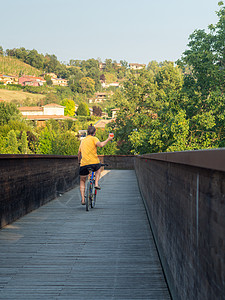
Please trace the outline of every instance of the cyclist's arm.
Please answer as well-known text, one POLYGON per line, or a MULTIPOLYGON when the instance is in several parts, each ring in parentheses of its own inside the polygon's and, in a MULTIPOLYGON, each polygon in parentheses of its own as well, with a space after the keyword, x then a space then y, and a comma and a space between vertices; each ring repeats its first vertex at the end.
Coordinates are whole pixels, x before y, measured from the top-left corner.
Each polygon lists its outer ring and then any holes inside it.
POLYGON ((101 147, 101 148, 105 146, 107 143, 113 139, 114 138, 109 136, 106 140, 102 142, 98 141, 96 144, 97 147, 101 147))

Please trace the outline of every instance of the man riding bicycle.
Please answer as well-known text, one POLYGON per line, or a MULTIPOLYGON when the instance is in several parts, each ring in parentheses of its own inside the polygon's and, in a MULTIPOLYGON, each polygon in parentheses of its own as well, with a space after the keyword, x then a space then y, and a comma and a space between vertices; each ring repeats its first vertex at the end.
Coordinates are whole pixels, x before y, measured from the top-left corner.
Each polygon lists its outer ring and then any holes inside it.
POLYGON ((81 142, 78 152, 78 161, 80 164, 80 172, 79 170, 80 178, 80 190, 82 201, 82 205, 85 205, 85 184, 86 178, 89 173, 89 168, 91 167, 95 172, 95 187, 96 189, 100 189, 100 187, 98 183, 100 177, 101 171, 101 166, 100 161, 97 154, 97 147, 104 147, 107 143, 113 139, 113 136, 109 136, 105 141, 101 142, 99 140, 96 136, 95 138, 96 131, 95 127, 91 124, 88 128, 87 133, 87 137, 84 138, 81 142))

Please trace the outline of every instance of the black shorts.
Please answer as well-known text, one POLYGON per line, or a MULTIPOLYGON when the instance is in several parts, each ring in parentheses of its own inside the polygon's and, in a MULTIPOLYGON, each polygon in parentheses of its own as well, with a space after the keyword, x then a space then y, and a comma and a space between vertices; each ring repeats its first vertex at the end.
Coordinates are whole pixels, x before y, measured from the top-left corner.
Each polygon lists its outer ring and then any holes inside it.
POLYGON ((80 168, 79 175, 84 176, 88 175, 89 173, 88 167, 89 168, 91 168, 95 171, 99 170, 101 167, 101 163, 97 164, 93 164, 82 166, 80 168))

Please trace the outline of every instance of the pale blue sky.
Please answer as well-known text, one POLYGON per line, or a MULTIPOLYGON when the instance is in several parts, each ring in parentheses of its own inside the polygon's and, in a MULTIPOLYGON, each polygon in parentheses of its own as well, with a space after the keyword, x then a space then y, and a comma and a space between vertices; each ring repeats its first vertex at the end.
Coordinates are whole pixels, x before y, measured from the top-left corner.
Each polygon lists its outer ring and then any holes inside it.
POLYGON ((152 60, 162 61, 167 60, 176 61, 186 49, 189 35, 196 29, 207 29, 209 24, 215 24, 218 19, 215 12, 218 8, 218 0, 116 0, 112 1, 100 0, 0 0, 0 18, 1 22, 0 43, 4 50, 13 48, 24 47, 28 49, 35 49, 40 53, 55 54, 60 61, 67 62, 71 59, 78 59, 101 58, 103 62, 107 57, 118 61, 125 60, 129 62, 147 63, 152 60))

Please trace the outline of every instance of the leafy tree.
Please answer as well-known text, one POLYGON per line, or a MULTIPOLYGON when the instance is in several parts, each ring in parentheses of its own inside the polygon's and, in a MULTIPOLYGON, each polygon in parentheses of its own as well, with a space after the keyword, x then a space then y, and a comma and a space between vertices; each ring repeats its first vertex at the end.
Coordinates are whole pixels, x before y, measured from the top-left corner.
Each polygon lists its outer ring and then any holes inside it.
POLYGON ((97 67, 93 68, 95 67, 91 68, 90 68, 87 73, 86 76, 94 80, 95 84, 95 88, 94 88, 96 91, 100 89, 101 86, 99 78, 100 78, 100 74, 99 67, 95 68, 97 67))
POLYGON ((121 66, 127 69, 129 65, 127 61, 123 60, 120 60, 120 62, 121 66))
POLYGON ((95 84, 94 80, 88 77, 84 77, 79 81, 80 87, 81 85, 82 92, 90 96, 94 94, 95 90, 95 84))
POLYGON ((60 99, 56 93, 52 92, 48 93, 44 99, 44 104, 47 105, 45 104, 55 103, 59 104, 60 103, 60 99))
MULTIPOLYGON (((166 151, 176 140, 174 134, 178 135, 176 129, 175 125, 178 121, 175 116, 179 113, 183 78, 179 69, 171 64, 168 64, 160 68, 160 70, 155 76, 151 71, 143 70, 138 77, 133 73, 124 84, 124 90, 117 94, 116 107, 121 108, 118 112, 116 122, 114 126, 116 139, 118 140, 119 152, 123 154, 134 153, 141 153, 166 151)), ((184 135, 187 133, 188 123, 184 122, 184 135)), ((185 110, 179 117, 185 119, 185 110)))
POLYGON ((77 111, 77 115, 80 116, 89 116, 90 114, 90 112, 87 104, 82 102, 82 103, 79 104, 77 111))
POLYGON ((4 47, 0 46, 0 56, 3 56, 4 53, 3 48, 4 47))
POLYGON ((0 153, 3 154, 7 153, 6 148, 6 141, 5 137, 3 137, 0 133, 0 153))
POLYGON ((27 154, 28 152, 28 144, 27 135, 25 131, 22 132, 21 141, 21 153, 23 154, 27 154))
POLYGON ((217 13, 219 20, 217 24, 208 26, 209 31, 208 33, 204 30, 196 30, 190 35, 189 39, 190 41, 188 45, 189 49, 184 52, 181 59, 177 61, 183 68, 187 65, 192 67, 192 74, 189 76, 193 78, 192 82, 195 86, 195 90, 200 91, 203 96, 209 95, 210 91, 214 91, 218 89, 222 92, 224 92, 225 88, 224 78, 225 74, 225 54, 224 50, 225 36, 225 7, 223 6, 223 2, 219 2, 220 9, 217 13))
POLYGON ((73 100, 69 99, 65 99, 63 100, 59 103, 63 106, 65 106, 64 113, 64 115, 73 117, 75 114, 75 102, 73 100))
POLYGON ((79 81, 84 77, 84 73, 79 69, 80 68, 74 67, 71 72, 72 74, 69 78, 68 86, 69 84, 69 86, 73 92, 78 92, 79 90, 79 85, 80 87, 79 81))
POLYGON ((27 63, 32 66, 39 69, 43 69, 44 63, 44 56, 40 55, 37 51, 38 50, 32 49, 34 50, 29 51, 29 53, 26 57, 26 63, 27 63))
POLYGON ((53 142, 55 138, 55 133, 52 129, 50 125, 49 127, 46 126, 41 132, 39 138, 38 147, 37 152, 40 154, 52 154, 53 148, 53 142))
POLYGON ((8 133, 7 138, 7 143, 6 145, 7 149, 7 153, 12 154, 18 154, 19 152, 18 148, 18 144, 16 134, 14 130, 12 130, 8 133))
POLYGON ((11 103, 0 102, 0 125, 2 125, 7 124, 10 120, 14 119, 18 119, 17 120, 21 119, 21 114, 17 108, 15 104, 11 103))
POLYGON ((36 132, 32 131, 30 131, 30 130, 26 132, 27 136, 28 146, 29 149, 28 152, 35 153, 39 152, 38 151, 38 134, 36 132))
POLYGON ((49 75, 45 75, 44 78, 46 80, 46 84, 50 86, 54 85, 53 84, 52 79, 51 81, 51 76, 49 75))
POLYGON ((102 109, 101 108, 97 106, 93 106, 93 115, 95 116, 97 116, 101 117, 102 115, 102 109))
POLYGON ((113 68, 113 66, 112 59, 106 59, 105 61, 106 67, 105 68, 105 72, 114 73, 115 72, 113 68))
POLYGON ((51 55, 47 54, 46 55, 44 59, 44 68, 47 72, 48 73, 52 73, 52 72, 57 74, 57 70, 60 69, 60 62, 58 61, 56 56, 55 55, 51 55))
POLYGON ((117 79, 116 75, 111 73, 105 73, 105 78, 107 83, 111 83, 116 81, 117 79))
POLYGON ((153 61, 149 62, 149 63, 147 67, 147 69, 153 73, 153 74, 157 74, 158 70, 159 72, 160 67, 158 62, 156 61, 153 61))
POLYGON ((100 80, 104 81, 105 83, 106 79, 105 74, 101 74, 100 76, 100 80))
POLYGON ((70 131, 66 131, 68 132, 57 134, 57 136, 53 142, 52 154, 63 155, 77 155, 79 147, 80 142, 78 140, 75 134, 75 132, 70 131))

